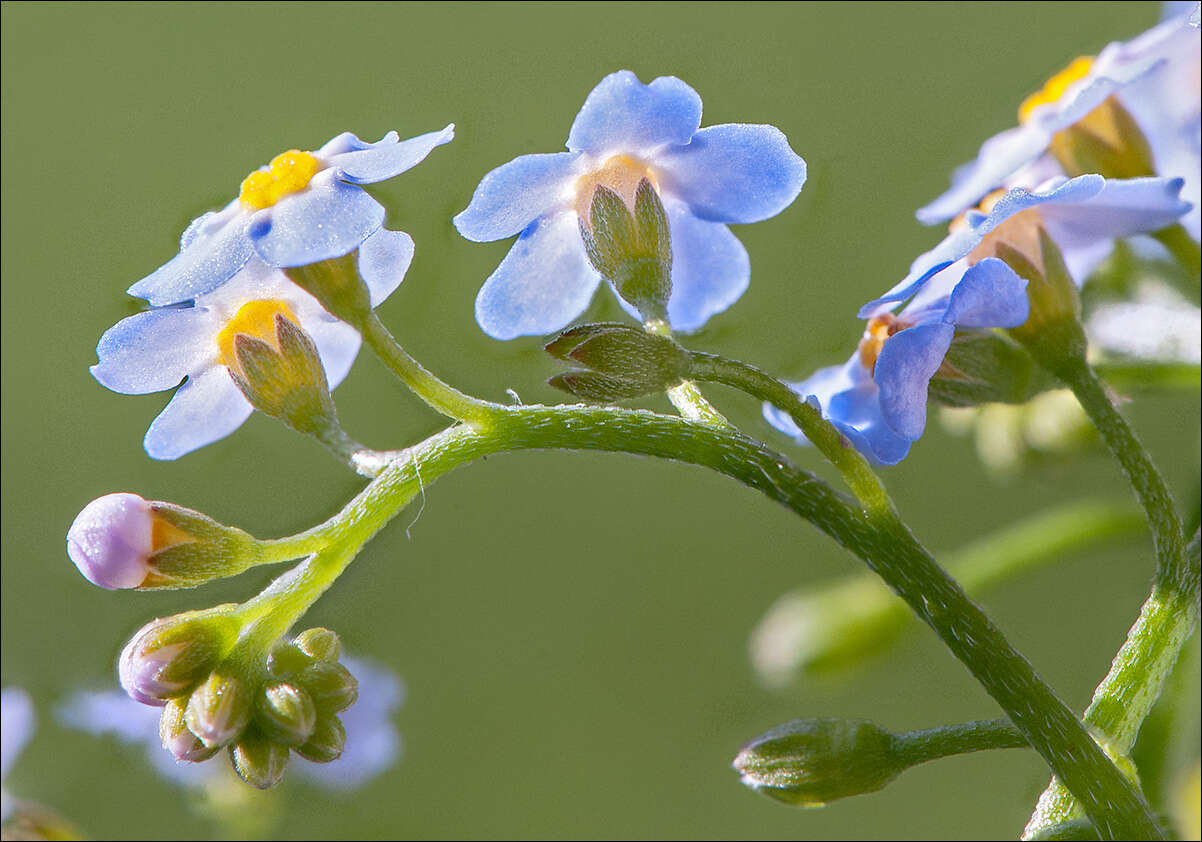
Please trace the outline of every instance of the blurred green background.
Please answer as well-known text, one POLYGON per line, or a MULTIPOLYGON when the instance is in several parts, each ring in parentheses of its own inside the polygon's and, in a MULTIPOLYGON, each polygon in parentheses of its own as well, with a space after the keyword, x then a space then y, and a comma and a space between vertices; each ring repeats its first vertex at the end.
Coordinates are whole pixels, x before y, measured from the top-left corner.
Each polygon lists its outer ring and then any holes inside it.
MULTIPOLYGON (((176 253, 178 234, 195 215, 228 202, 244 175, 287 147, 312 148, 347 128, 371 140, 394 128, 404 137, 457 123, 457 139, 414 170, 371 190, 418 243, 414 268, 380 313, 411 353, 464 389, 498 400, 511 387, 527 402, 559 400, 542 381, 556 370, 534 339, 502 343, 484 337, 472 320, 473 295, 510 244, 470 245, 450 225, 484 172, 520 154, 558 150, 587 91, 613 69, 682 77, 703 96, 706 123, 763 122, 779 125, 810 167, 800 200, 774 220, 735 229, 752 256, 752 284, 743 299, 691 341, 792 378, 846 358, 860 331, 856 306, 894 283, 939 236, 911 216, 987 136, 1012 124, 1018 102, 1070 59, 1155 23, 1157 4, 294 4, 3 4, 3 684, 27 687, 39 705, 40 728, 5 787, 57 809, 94 837, 205 838, 218 832, 183 793, 151 772, 140 751, 62 729, 51 710, 76 688, 112 685, 116 655, 129 635, 152 616, 251 596, 274 572, 261 570, 195 593, 105 593, 82 580, 64 553, 64 531, 87 500, 117 489, 180 502, 264 536, 290 534, 329 516, 362 485, 315 444, 258 415, 232 437, 171 464, 148 460, 140 437, 168 396, 120 397, 95 384, 87 370, 102 331, 138 306, 121 291, 176 253)), ((412 509, 374 542, 307 619, 337 629, 349 650, 385 662, 405 679, 409 698, 396 719, 406 741, 402 761, 362 790, 337 796, 292 780, 281 788, 281 837, 995 838, 1018 833, 1048 775, 1035 755, 1012 750, 950 760, 912 770, 883 792, 800 813, 744 790, 728 765, 741 742, 793 716, 864 716, 898 731, 997 715, 995 705, 925 630, 856 676, 769 692, 754 679, 746 639, 764 610, 785 590, 857 572, 860 564, 807 524, 731 481, 685 466, 619 456, 527 453, 493 458, 440 480, 408 535, 412 509)), ((1083 708, 1144 597, 1153 565, 1146 540, 1079 555, 985 595, 986 607, 1071 706, 1083 708)), ((967 442, 935 426, 886 480, 919 536, 938 552, 1081 493, 1128 500, 1117 466, 1100 454, 1004 482, 983 472, 967 442)), ((365 353, 336 396, 348 432, 375 447, 401 447, 437 430, 440 422, 365 353)), ((1127 409, 1183 499, 1197 473, 1197 398, 1140 395, 1127 409)), ((818 460, 767 429, 751 401, 717 390, 715 398, 738 421, 819 471, 818 460)), ((599 299, 593 314, 617 315, 616 305, 599 299)))

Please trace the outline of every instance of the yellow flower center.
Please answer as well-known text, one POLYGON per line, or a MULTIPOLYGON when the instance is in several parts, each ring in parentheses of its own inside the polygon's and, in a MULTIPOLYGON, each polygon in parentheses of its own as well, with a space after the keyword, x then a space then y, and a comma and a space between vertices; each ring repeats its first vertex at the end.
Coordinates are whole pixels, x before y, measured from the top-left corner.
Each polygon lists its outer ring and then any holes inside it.
POLYGON ((872 373, 875 369, 876 363, 886 341, 895 334, 911 326, 891 313, 885 313, 874 317, 869 321, 858 349, 861 364, 872 373))
POLYGON ((278 351, 279 347, 275 321, 278 314, 299 325, 299 321, 287 303, 276 299, 250 301, 243 305, 218 334, 217 341, 220 362, 232 370, 242 372, 238 359, 235 340, 238 335, 246 335, 267 343, 278 351))
POLYGON ((320 168, 319 160, 310 153, 295 150, 290 150, 275 157, 266 170, 255 170, 241 183, 240 200, 247 208, 262 209, 274 205, 280 198, 304 189, 320 168))
POLYGON ((600 168, 577 179, 575 187, 576 195, 575 209, 580 219, 588 222, 590 208, 596 187, 601 186, 607 187, 618 194, 632 211, 638 186, 645 177, 658 192, 658 180, 650 167, 641 161, 626 155, 617 155, 606 160, 600 168))
POLYGON ((1085 78, 1092 68, 1093 57, 1083 56, 1075 59, 1064 69, 1050 78, 1040 90, 1025 99, 1019 109, 1019 120, 1023 123, 1028 121, 1036 108, 1043 105, 1057 102, 1071 86, 1085 78))

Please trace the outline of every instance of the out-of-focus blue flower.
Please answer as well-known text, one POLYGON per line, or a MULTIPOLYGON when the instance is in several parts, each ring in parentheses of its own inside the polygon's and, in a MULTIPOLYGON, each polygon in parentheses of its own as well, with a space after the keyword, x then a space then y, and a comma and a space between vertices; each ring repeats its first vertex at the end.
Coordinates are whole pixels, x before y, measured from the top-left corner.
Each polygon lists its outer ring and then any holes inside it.
POLYGON ((350 132, 339 134, 313 153, 294 150, 282 154, 243 181, 240 195, 220 211, 208 213, 194 220, 182 235, 180 254, 129 288, 129 294, 146 299, 154 306, 173 305, 209 293, 233 278, 256 255, 271 267, 284 268, 305 265, 344 255, 368 243, 384 222, 385 209, 360 186, 389 179, 419 164, 435 147, 451 141, 454 125, 400 142, 395 131, 374 143, 364 142, 350 132))
POLYGON ((20 688, 11 687, 0 690, 0 822, 8 821, 15 806, 5 790, 3 784, 16 760, 33 734, 35 727, 35 717, 33 703, 27 692, 20 688))
MULTIPOLYGON (((1186 179, 1182 196, 1196 208, 1183 222, 1196 240, 1199 236, 1199 199, 1202 192, 1202 111, 1199 77, 1202 72, 1202 46, 1197 29, 1189 26, 1190 14, 1182 12, 1129 41, 1110 43, 1094 60, 1079 59, 1051 80, 1046 88, 1023 104, 1023 123, 984 142, 975 160, 955 171, 950 190, 917 212, 920 220, 929 224, 952 218, 998 187, 1030 186, 1061 170, 1049 148, 1057 134, 1079 123, 1114 96, 1134 120, 1150 148, 1155 174, 1186 179)), ((1102 141, 1112 143, 1116 138, 1102 137, 1102 141)))
MULTIPOLYGON (((359 700, 338 715, 346 731, 345 749, 338 759, 322 764, 303 762, 292 764, 291 773, 330 789, 348 789, 360 786, 390 768, 400 758, 402 739, 392 717, 403 703, 404 687, 397 675, 381 665, 364 659, 344 658, 343 663, 352 671, 359 683, 359 700)), ((159 723, 162 708, 140 704, 119 689, 99 692, 79 691, 60 707, 57 717, 67 726, 96 735, 111 735, 124 743, 144 747, 150 764, 163 776, 183 786, 198 787, 229 771, 228 759, 219 756, 200 763, 178 761, 161 745, 159 723)))
POLYGON ((737 300, 748 284, 750 271, 746 250, 726 226, 763 220, 778 214, 795 199, 805 181, 806 167, 779 130, 769 125, 725 124, 699 129, 703 105, 697 93, 680 79, 662 76, 645 85, 629 70, 608 75, 592 90, 570 129, 566 152, 520 156, 485 175, 467 208, 453 220, 463 237, 480 243, 521 235, 500 265, 486 281, 476 299, 476 319, 487 334, 500 339, 551 332, 566 325, 587 307, 601 279, 586 255, 580 231, 596 188, 604 185, 621 195, 632 208, 634 191, 644 177, 655 187, 668 214, 673 257, 668 315, 672 328, 693 331, 737 300))
MULTIPOLYGON (((96 350, 100 361, 90 369, 100 384, 123 394, 144 394, 174 388, 187 378, 148 430, 144 442, 147 453, 155 459, 174 459, 231 434, 254 410, 228 373, 234 332, 259 333, 273 324, 274 315, 280 312, 308 333, 318 350, 330 389, 342 382, 357 354, 361 338, 355 329, 329 315, 315 299, 283 274, 252 255, 223 285, 196 299, 192 306, 155 308, 124 319, 103 335, 96 350)), ((369 289, 373 308, 387 297, 403 279, 413 255, 413 242, 407 234, 378 228, 360 247, 358 269, 369 289)))
MULTIPOLYGON (((821 369, 804 382, 789 385, 829 419, 862 453, 880 464, 892 465, 902 460, 924 431, 929 380, 939 371, 957 330, 1020 326, 1028 318, 1027 283, 997 258, 987 258, 970 267, 958 264, 937 273, 898 315, 881 310, 870 319, 858 349, 844 365, 821 369)), ((803 435, 787 414, 766 403, 763 414, 774 427, 803 441, 803 435)))
POLYGON ((1180 178, 1107 179, 1092 173, 1071 179, 1056 176, 1031 190, 1015 188, 998 197, 986 213, 971 209, 938 246, 917 258, 907 276, 889 292, 860 308, 860 318, 871 318, 915 294, 934 274, 958 261, 966 261, 990 237, 1010 236, 1013 240, 1030 239, 1041 226, 1056 243, 1072 276, 1079 281, 1109 250, 1115 238, 1161 229, 1179 219, 1192 206, 1178 198, 1184 181, 1180 178))

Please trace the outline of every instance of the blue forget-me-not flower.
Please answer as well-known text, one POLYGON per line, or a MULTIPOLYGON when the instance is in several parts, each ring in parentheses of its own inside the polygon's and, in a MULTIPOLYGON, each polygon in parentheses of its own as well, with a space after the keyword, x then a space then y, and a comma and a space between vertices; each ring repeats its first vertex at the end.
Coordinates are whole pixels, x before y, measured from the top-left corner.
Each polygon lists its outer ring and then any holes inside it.
POLYGON ((631 205, 638 185, 646 178, 661 198, 669 220, 672 250, 671 295, 666 308, 672 328, 687 331, 699 328, 712 316, 728 308, 746 289, 750 273, 747 251, 726 226, 763 220, 778 214, 796 198, 806 178, 806 166, 779 130, 769 125, 725 124, 700 128, 702 105, 699 95, 679 78, 662 76, 645 85, 629 70, 608 75, 590 93, 570 129, 565 152, 523 155, 487 174, 476 189, 470 205, 453 220, 461 235, 478 243, 521 235, 476 298, 476 319, 486 333, 502 340, 561 329, 586 308, 602 278, 587 257, 580 230, 597 186, 611 188, 631 205))
MULTIPOLYGON (((327 313, 315 298, 254 255, 229 279, 188 306, 155 308, 122 320, 103 335, 97 347, 99 362, 90 369, 98 381, 109 389, 126 394, 144 394, 174 388, 187 378, 147 431, 144 442, 147 453, 155 459, 173 459, 229 435, 251 415, 252 407, 228 372, 238 367, 234 338, 241 333, 273 342, 275 317, 281 314, 306 332, 316 345, 330 389, 339 384, 348 372, 361 344, 358 331, 327 313)), ((380 228, 360 247, 357 269, 368 287, 373 307, 386 298, 402 280, 414 254, 413 240, 406 234, 380 228)))
POLYGON ((8 687, 0 691, 0 822, 7 821, 12 814, 14 805, 7 792, 3 790, 3 782, 35 730, 35 718, 32 700, 27 692, 17 687, 8 687))
MULTIPOLYGON (((1169 225, 1190 208, 1178 198, 1182 180, 1157 178, 1110 180, 1091 174, 1072 179, 1056 178, 1034 190, 1015 189, 995 199, 987 213, 973 210, 959 218, 947 238, 915 261, 909 274, 889 292, 863 306, 858 315, 869 322, 859 347, 846 364, 822 369, 803 382, 791 385, 798 394, 815 402, 824 414, 860 451, 881 464, 894 464, 906 456, 910 446, 924 431, 929 380, 938 373, 957 330, 1018 327, 1028 319, 1027 280, 997 257, 1000 242, 1030 257, 1032 265, 1041 266, 1038 242, 1043 231, 1061 248, 1067 262, 1087 259, 1100 242, 1169 225), (910 302, 898 313, 892 312, 906 300, 910 302)), ((797 438, 802 435, 787 415, 767 405, 764 415, 775 427, 797 438)))
POLYGON ((955 171, 950 190, 918 211, 920 221, 931 223, 947 220, 976 204, 996 187, 1033 186, 1053 174, 1076 175, 1094 171, 1110 177, 1157 175, 1185 179, 1182 197, 1196 207, 1182 222, 1195 239, 1199 238, 1199 201, 1202 190, 1202 81, 1202 44, 1197 27, 1189 23, 1190 12, 1178 13, 1130 41, 1109 43, 1095 58, 1079 57, 1021 105, 1019 125, 984 142, 975 160, 955 171))
POLYGON ((221 210, 203 215, 192 222, 183 235, 179 254, 128 289, 129 294, 148 300, 153 306, 172 305, 209 293, 231 279, 256 255, 271 268, 297 267, 345 255, 357 248, 371 248, 373 236, 382 230, 386 210, 360 186, 389 179, 419 164, 433 149, 454 139, 453 124, 441 130, 401 141, 394 131, 371 144, 348 132, 336 136, 313 153, 293 150, 281 154, 243 180, 239 196, 221 210))

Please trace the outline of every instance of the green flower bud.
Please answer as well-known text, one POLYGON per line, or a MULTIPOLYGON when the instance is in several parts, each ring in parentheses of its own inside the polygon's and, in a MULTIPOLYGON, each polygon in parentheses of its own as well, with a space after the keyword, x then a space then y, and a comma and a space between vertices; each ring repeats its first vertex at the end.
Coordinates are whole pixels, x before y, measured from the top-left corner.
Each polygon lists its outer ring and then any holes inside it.
POLYGON ((160 736, 163 746, 178 760, 192 762, 201 762, 212 757, 221 749, 217 746, 207 746, 188 729, 186 721, 187 699, 172 699, 163 709, 160 720, 160 736))
POLYGON ((315 297, 327 312, 356 327, 361 326, 371 312, 370 292, 357 271, 357 251, 341 257, 299 267, 284 268, 284 272, 292 281, 315 297))
POLYGON ((310 738, 316 725, 316 709, 312 699, 306 691, 291 684, 276 681, 267 683, 260 691, 257 702, 256 722, 263 734, 275 742, 288 746, 302 744, 310 738))
POLYGON ((328 629, 318 627, 306 630, 295 638, 295 644, 304 653, 317 660, 332 661, 337 662, 340 656, 341 650, 340 639, 336 633, 328 629))
POLYGON ((308 742, 294 749, 298 755, 312 762, 319 763, 331 762, 341 756, 344 748, 346 737, 345 729, 338 717, 332 715, 318 716, 315 729, 308 742))
POLYGON ((597 376, 584 372, 568 372, 551 379, 550 384, 587 399, 597 400, 596 396, 631 397, 665 391, 675 386, 688 376, 691 361, 688 353, 669 337, 653 334, 639 328, 624 324, 605 323, 576 326, 563 332, 544 348, 554 358, 579 363, 597 376))
POLYGON ((849 668, 887 648, 909 624, 909 614, 903 603, 874 577, 856 577, 826 586, 819 590, 787 593, 772 606, 754 631, 751 642, 752 661, 760 676, 771 685, 784 685, 801 675, 825 675, 849 668))
POLYGON ((156 620, 139 631, 124 648, 119 661, 120 681, 128 696, 144 704, 161 705, 173 698, 184 696, 206 677, 233 647, 241 630, 241 624, 232 611, 238 606, 230 604, 207 610, 189 612, 156 620))
POLYGON ((1041 224, 1036 231, 1038 243, 1037 254, 1029 247, 1021 247, 1002 241, 996 245, 997 256, 1006 262, 1019 276, 1028 280, 1027 292, 1030 308, 1028 320, 1021 326, 1009 329, 1009 334, 1023 344, 1037 361, 1054 373, 1065 359, 1084 359, 1087 343, 1079 318, 1081 307, 1077 288, 1067 269, 1059 249, 1041 224))
POLYGON ((337 713, 349 707, 356 701, 358 694, 358 682, 350 672, 341 664, 325 661, 314 661, 296 676, 295 683, 304 688, 312 699, 319 713, 324 714, 337 713))
POLYGON ((268 672, 274 677, 285 680, 293 678, 299 675, 311 664, 315 661, 314 657, 300 648, 296 643, 290 641, 277 644, 270 655, 267 664, 268 672))
POLYGON ((643 177, 634 193, 632 206, 617 192, 603 185, 596 186, 590 203, 587 224, 582 216, 580 227, 585 249, 591 263, 604 278, 610 282, 621 297, 635 307, 646 321, 667 320, 667 303, 670 295, 672 254, 667 216, 657 192, 649 179, 643 177))
POLYGON ((251 718, 252 696, 246 684, 241 678, 224 671, 215 671, 193 691, 188 701, 185 716, 188 727, 206 746, 217 747, 229 744, 238 738, 246 728, 251 718))
POLYGON ((900 773, 904 767, 898 760, 894 735, 869 722, 837 719, 797 719, 773 729, 745 745, 732 763, 745 785, 773 798, 794 806, 819 807, 835 799, 879 790, 900 773))
POLYGON ((266 789, 275 785, 281 780, 286 769, 289 758, 289 748, 275 742, 252 727, 247 730, 230 750, 231 756, 235 770, 245 782, 259 789, 266 789))

